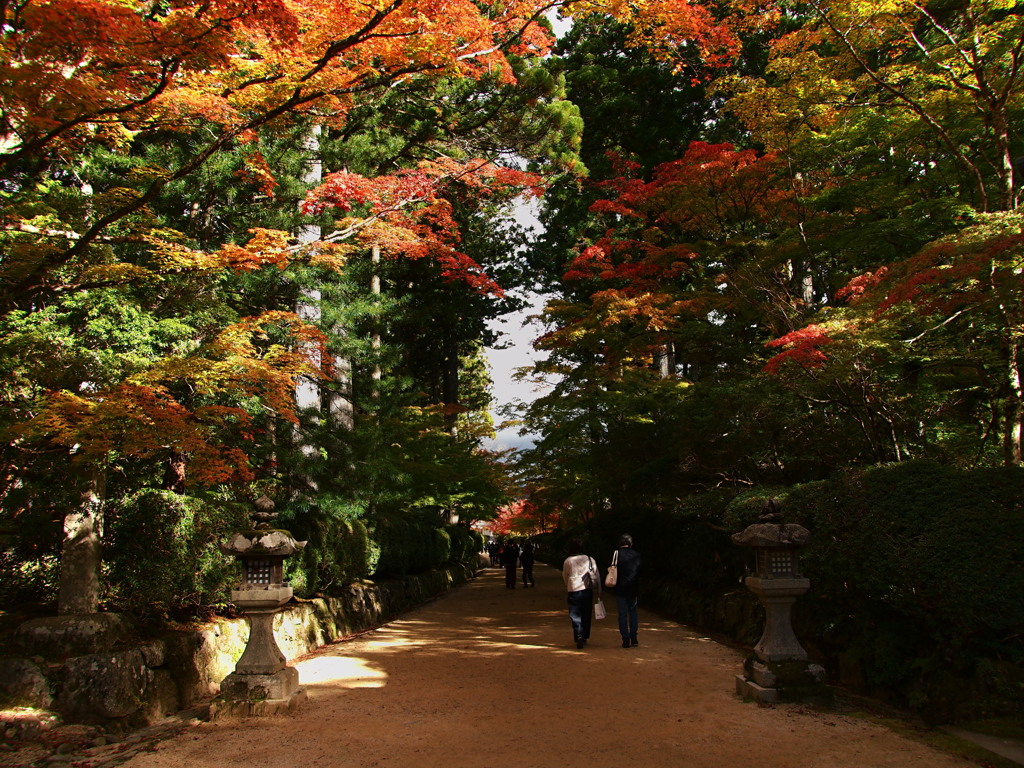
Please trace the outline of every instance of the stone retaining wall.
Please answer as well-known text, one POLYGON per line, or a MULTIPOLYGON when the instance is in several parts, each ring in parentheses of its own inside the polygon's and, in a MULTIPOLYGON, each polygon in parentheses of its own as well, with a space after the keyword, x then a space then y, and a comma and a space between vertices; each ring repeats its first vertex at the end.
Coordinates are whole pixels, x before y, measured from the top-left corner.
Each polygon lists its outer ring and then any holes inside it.
MULTIPOLYGON (((123 617, 110 616, 99 642, 91 617, 54 617, 25 623, 15 635, 20 657, 0 658, 0 707, 21 706, 56 711, 65 722, 110 724, 117 721, 127 727, 146 725, 180 709, 192 707, 218 694, 221 681, 232 671, 249 635, 245 619, 221 619, 195 629, 165 632, 158 637, 130 641, 130 628, 122 632, 123 617), (78 633, 77 621, 90 626, 86 633, 78 633)), ((286 658, 293 659, 343 637, 370 629, 474 577, 475 568, 459 564, 440 570, 378 583, 361 583, 348 586, 341 596, 298 601, 287 605, 275 619, 275 637, 286 658)))

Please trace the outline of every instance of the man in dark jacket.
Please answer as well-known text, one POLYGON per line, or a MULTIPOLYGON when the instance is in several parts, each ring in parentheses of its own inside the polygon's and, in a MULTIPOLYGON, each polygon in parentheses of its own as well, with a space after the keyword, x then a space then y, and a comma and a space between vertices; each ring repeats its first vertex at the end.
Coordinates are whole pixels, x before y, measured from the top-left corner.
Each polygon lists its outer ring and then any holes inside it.
POLYGON ((514 541, 509 540, 505 544, 501 556, 501 560, 506 570, 506 587, 510 589, 516 589, 516 570, 519 558, 519 549, 517 545, 514 541))
POLYGON ((619 630, 622 637, 622 648, 628 648, 638 645, 637 635, 638 625, 638 580, 642 562, 641 556, 633 547, 633 540, 630 534, 621 534, 619 541, 619 547, 617 551, 617 579, 614 589, 617 605, 619 630))
POLYGON ((520 561, 522 569, 524 588, 529 586, 535 587, 533 573, 534 559, 535 561, 534 550, 534 545, 528 539, 522 546, 520 552, 520 561))

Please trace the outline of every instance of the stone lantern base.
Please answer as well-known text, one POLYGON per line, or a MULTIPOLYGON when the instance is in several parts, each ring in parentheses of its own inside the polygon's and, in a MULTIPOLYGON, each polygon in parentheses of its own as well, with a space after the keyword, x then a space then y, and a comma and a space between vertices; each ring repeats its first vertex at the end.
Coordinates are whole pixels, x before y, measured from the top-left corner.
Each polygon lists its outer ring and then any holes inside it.
POLYGON ((231 590, 232 601, 243 611, 250 626, 250 634, 244 651, 233 672, 222 681, 220 694, 210 708, 210 720, 232 717, 260 716, 291 712, 308 699, 305 689, 299 688, 299 670, 287 665, 285 658, 277 644, 273 632, 273 622, 276 611, 292 597, 291 586, 272 585, 267 587, 231 590))
POLYGON ((771 704, 783 701, 831 700, 831 690, 825 683, 825 671, 823 667, 800 660, 776 662, 765 662, 752 655, 745 663, 745 674, 735 676, 736 692, 740 697, 752 699, 762 704, 771 704))
MULTIPOLYGON (((252 698, 236 698, 222 694, 210 704, 209 721, 251 717, 258 717, 292 713, 309 700, 305 688, 296 688, 290 695, 280 698, 262 698, 263 686, 256 685, 246 693, 252 698)), ((297 674, 294 682, 297 686, 297 674)))
POLYGON ((284 666, 273 672, 233 672, 222 682, 220 695, 210 705, 209 720, 255 716, 267 716, 293 712, 308 700, 306 689, 299 687, 299 672, 294 667, 284 666))

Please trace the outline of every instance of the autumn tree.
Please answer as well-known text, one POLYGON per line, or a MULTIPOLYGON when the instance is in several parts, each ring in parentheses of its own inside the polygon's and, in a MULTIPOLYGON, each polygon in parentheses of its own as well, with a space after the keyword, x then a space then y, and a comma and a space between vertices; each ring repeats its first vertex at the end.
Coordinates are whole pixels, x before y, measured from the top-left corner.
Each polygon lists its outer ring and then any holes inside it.
POLYGON ((1024 19, 1017 4, 997 1, 954 4, 909 2, 869 3, 856 0, 814 1, 787 6, 785 15, 801 19, 797 28, 780 37, 773 46, 764 78, 734 78, 730 86, 736 91, 730 106, 771 150, 834 145, 844 154, 856 148, 855 163, 900 174, 902 183, 946 190, 983 211, 1012 210, 1019 203, 1014 164, 1021 148, 1013 127, 1022 108, 1020 89, 1024 19))
MULTIPOLYGON (((297 169, 307 160, 286 147, 313 124, 343 132, 350 111, 403 83, 485 77, 513 86, 511 55, 531 56, 544 52, 548 37, 537 21, 543 6, 508 6, 487 14, 471 3, 449 3, 424 14, 418 4, 402 2, 383 7, 295 5, 180 4, 157 8, 98 2, 87 6, 27 2, 3 5, 0 171, 4 177, 2 321, 10 328, 4 366, 16 373, 6 399, 8 491, 21 487, 41 445, 66 446, 93 465, 176 457, 206 458, 207 445, 220 459, 177 478, 202 483, 250 478, 252 436, 251 419, 296 417, 289 399, 280 397, 282 381, 330 373, 309 368, 314 356, 300 353, 326 344, 325 335, 283 312, 277 287, 254 301, 259 279, 297 262, 317 270, 337 270, 347 253, 343 243, 380 217, 349 223, 315 248, 297 248, 288 233, 295 219, 297 169), (33 337, 49 338, 74 365, 42 372, 29 346, 33 337), (245 333, 256 334, 229 355, 237 371, 221 370, 223 338, 242 342, 245 333), (104 417, 113 408, 140 415, 120 422, 104 417), (232 206, 231 180, 247 194, 232 206), (293 171, 281 165, 283 148, 293 171)), ((441 235, 419 255, 447 260, 452 274, 471 275, 441 235)), ((400 189, 389 205, 397 212, 445 181, 443 173, 402 197, 400 189)), ((400 238, 407 242, 439 234, 435 227, 415 225, 400 238)), ((391 189, 410 179, 400 174, 391 189)))

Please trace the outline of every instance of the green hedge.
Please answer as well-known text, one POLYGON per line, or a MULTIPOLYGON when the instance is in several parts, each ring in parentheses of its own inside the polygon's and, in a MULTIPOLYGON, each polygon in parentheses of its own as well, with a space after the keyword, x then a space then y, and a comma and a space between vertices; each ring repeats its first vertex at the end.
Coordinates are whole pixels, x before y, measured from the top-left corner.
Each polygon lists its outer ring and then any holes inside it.
POLYGON ((450 563, 470 562, 482 546, 482 537, 464 526, 442 524, 436 515, 417 512, 411 513, 391 511, 368 514, 363 508, 324 494, 314 501, 292 503, 282 510, 278 523, 290 530, 297 539, 308 541, 301 556, 286 561, 286 573, 297 594, 304 597, 335 594, 346 584, 369 578, 383 578, 439 568, 450 563))
MULTIPOLYGON (((235 559, 220 552, 219 547, 233 532, 250 528, 248 504, 218 502, 151 488, 106 504, 104 546, 104 600, 107 608, 145 615, 194 612, 201 607, 225 604, 240 575, 235 559)), ((286 577, 300 597, 341 594, 345 586, 368 578, 387 578, 460 564, 474 566, 483 538, 464 525, 444 525, 437 516, 421 512, 368 514, 363 507, 326 494, 311 501, 296 501, 283 506, 276 524, 307 543, 301 554, 285 560, 286 577)), ((28 531, 6 532, 0 542, 0 565, 10 577, 0 580, 0 606, 14 606, 38 600, 54 599, 59 559, 54 551, 43 549, 28 531)))
POLYGON ((367 527, 362 518, 363 508, 325 494, 314 501, 295 501, 281 510, 276 524, 288 529, 295 538, 307 542, 300 555, 285 560, 286 578, 300 597, 333 594, 347 584, 368 578, 375 567, 380 552, 370 539, 367 527))
POLYGON ((464 526, 439 524, 435 515, 428 513, 402 513, 390 512, 373 515, 367 520, 372 536, 380 547, 380 558, 373 575, 379 577, 400 575, 438 568, 449 562, 468 562, 482 549, 483 543, 482 537, 464 526))
POLYGON ((894 693, 912 707, 943 720, 986 715, 1024 704, 1024 488, 1024 469, 1006 468, 963 471, 922 462, 841 473, 831 480, 793 488, 782 503, 788 518, 808 526, 813 537, 804 557, 806 575, 812 580, 812 590, 802 608, 806 630, 840 680, 873 693, 894 693))
POLYGON ((241 505, 211 503, 205 500, 150 488, 106 505, 104 543, 104 573, 105 599, 109 608, 144 613, 173 611, 226 602, 230 587, 238 582, 238 572, 234 559, 221 553, 218 547, 231 533, 247 525, 248 510, 241 505))

